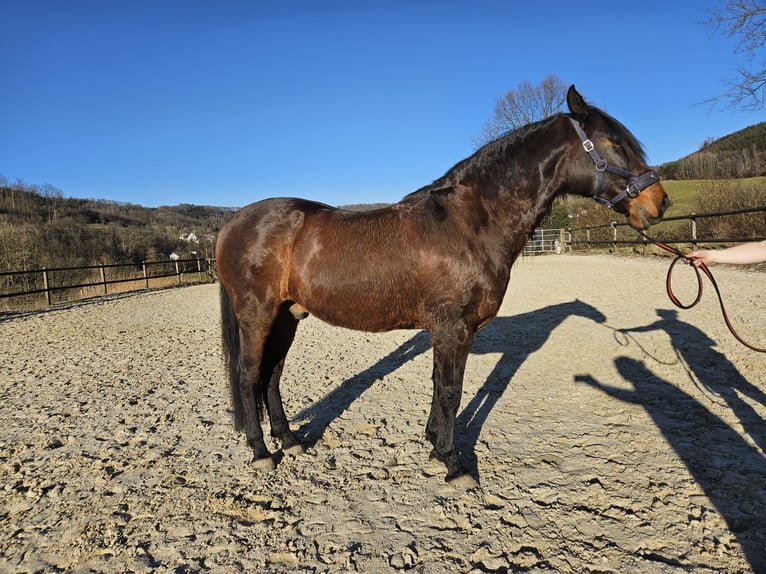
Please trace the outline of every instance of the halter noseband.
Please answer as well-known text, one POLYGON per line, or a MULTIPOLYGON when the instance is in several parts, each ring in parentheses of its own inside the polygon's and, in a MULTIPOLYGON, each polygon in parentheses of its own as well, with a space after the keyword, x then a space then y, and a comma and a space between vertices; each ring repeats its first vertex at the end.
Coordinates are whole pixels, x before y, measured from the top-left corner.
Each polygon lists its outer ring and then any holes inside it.
POLYGON ((638 176, 620 168, 609 164, 600 157, 593 144, 575 119, 570 116, 570 120, 582 142, 584 148, 594 162, 598 175, 597 190, 592 198, 611 209, 618 203, 627 197, 635 198, 646 188, 661 181, 655 170, 650 170, 638 176), (607 199, 601 195, 603 184, 604 175, 606 171, 629 180, 626 189, 611 199, 607 199))

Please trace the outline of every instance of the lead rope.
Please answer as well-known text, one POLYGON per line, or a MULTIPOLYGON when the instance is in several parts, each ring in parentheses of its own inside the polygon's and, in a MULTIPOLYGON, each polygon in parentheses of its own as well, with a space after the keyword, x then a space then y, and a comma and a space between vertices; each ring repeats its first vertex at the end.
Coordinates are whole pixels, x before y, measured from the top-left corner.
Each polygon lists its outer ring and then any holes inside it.
POLYGON ((723 299, 718 284, 709 268, 701 260, 698 266, 694 263, 697 259, 686 255, 676 248, 672 247, 657 240, 649 236, 642 231, 638 231, 644 238, 666 251, 670 252, 676 256, 672 262, 668 270, 666 280, 666 288, 669 299, 675 306, 681 309, 689 309, 697 305, 701 299, 703 291, 703 284, 700 270, 706 275, 712 284, 718 299, 723 318, 729 330, 736 340, 749 349, 761 353, 766 353, 766 349, 757 347, 744 340, 737 332, 732 324, 724 304, 723 299), (690 304, 684 304, 677 298, 672 289, 671 282, 672 273, 675 266, 681 260, 690 265, 695 272, 697 280, 698 289, 696 298, 690 304))

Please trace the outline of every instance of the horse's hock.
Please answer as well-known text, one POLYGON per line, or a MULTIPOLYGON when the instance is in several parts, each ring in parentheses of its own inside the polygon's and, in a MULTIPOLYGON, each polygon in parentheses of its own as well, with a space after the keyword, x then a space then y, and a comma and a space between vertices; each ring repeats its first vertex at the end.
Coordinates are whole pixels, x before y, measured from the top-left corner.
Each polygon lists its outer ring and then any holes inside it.
MULTIPOLYGON (((664 293, 667 260, 564 255, 521 259, 514 267, 509 292, 496 320, 478 333, 469 359, 457 422, 460 454, 476 461, 479 486, 464 492, 448 486, 425 465, 431 446, 422 438, 430 400, 432 366, 427 335, 412 330, 370 334, 330 327, 312 318, 301 322, 283 375, 285 401, 298 437, 310 446, 304 454, 282 456, 274 472, 257 474, 251 469, 249 448, 232 434, 227 387, 220 357, 216 285, 207 285, 134 296, 1 320, 0 481, 0 571, 148 571, 154 569, 280 572, 395 571, 409 568, 421 572, 546 570, 677 573, 682 571, 763 572, 766 568, 765 358, 745 350, 729 335, 710 292, 694 311, 675 311, 664 293)), ((714 269, 737 327, 749 340, 764 343, 763 274, 720 266, 714 269)), ((685 275, 681 269, 674 280, 680 297, 685 275)))

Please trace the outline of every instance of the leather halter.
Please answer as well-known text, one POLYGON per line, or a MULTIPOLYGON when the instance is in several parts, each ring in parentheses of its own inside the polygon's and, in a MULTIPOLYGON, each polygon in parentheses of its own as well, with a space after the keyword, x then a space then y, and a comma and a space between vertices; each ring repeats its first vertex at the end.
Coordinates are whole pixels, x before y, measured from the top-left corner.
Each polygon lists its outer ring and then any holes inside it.
POLYGON ((575 119, 570 116, 570 120, 582 142, 584 148, 594 162, 598 175, 597 190, 592 198, 610 209, 627 197, 635 198, 646 188, 660 181, 659 175, 654 170, 650 170, 638 176, 620 168, 609 164, 601 158, 592 142, 575 119), (609 172, 628 180, 628 184, 625 190, 609 200, 601 195, 605 171, 609 172))

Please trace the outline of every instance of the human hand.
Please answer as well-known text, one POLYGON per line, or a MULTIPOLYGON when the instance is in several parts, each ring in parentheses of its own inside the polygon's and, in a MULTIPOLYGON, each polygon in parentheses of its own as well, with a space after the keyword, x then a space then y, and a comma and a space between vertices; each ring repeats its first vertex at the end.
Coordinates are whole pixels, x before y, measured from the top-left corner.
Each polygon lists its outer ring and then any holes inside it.
POLYGON ((691 262, 694 266, 699 267, 703 264, 708 266, 714 262, 714 255, 715 251, 702 249, 704 250, 696 250, 686 255, 690 258, 691 262))

